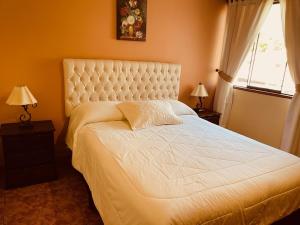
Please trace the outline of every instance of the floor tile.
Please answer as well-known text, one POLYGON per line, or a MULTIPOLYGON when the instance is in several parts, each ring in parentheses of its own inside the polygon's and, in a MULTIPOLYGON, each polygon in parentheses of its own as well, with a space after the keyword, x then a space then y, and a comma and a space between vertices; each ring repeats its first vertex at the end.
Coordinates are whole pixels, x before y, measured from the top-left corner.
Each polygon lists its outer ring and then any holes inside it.
POLYGON ((5 225, 24 224, 33 224, 31 225, 43 224, 47 225, 54 224, 55 220, 55 207, 54 203, 53 198, 50 191, 43 191, 36 189, 39 191, 35 192, 21 191, 19 192, 15 190, 13 192, 7 191, 5 197, 5 202, 4 217, 5 225))
POLYGON ((88 193, 84 182, 82 176, 73 169, 68 169, 70 170, 60 173, 59 179, 51 182, 34 185, 20 188, 6 190, 0 189, 0 225, 83 225, 102 225, 101 218, 97 212, 92 210, 88 207, 88 193))

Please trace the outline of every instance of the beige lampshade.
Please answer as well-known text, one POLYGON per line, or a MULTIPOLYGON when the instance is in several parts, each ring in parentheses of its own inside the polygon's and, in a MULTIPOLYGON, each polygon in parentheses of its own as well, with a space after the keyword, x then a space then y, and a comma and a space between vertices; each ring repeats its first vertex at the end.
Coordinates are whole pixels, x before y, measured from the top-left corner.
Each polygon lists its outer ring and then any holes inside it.
POLYGON ((196 86, 191 94, 191 96, 202 97, 207 97, 208 95, 207 91, 204 85, 200 83, 201 84, 199 84, 196 86))
POLYGON ((27 87, 28 86, 15 86, 12 91, 6 102, 6 104, 11 105, 32 105, 37 103, 37 101, 30 91, 27 87))

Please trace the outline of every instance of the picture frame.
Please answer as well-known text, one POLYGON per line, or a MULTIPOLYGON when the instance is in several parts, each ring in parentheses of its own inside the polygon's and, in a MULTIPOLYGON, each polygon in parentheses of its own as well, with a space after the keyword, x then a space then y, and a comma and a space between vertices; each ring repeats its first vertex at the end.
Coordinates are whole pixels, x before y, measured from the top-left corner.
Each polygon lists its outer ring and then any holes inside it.
POLYGON ((146 41, 147 16, 147 0, 117 0, 117 40, 140 41, 146 41))

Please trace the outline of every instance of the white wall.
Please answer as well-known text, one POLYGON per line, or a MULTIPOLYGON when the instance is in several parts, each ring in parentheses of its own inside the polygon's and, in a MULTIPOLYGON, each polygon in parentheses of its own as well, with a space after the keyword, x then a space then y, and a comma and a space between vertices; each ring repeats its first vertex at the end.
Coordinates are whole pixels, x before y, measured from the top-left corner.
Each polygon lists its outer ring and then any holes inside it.
POLYGON ((274 147, 279 148, 286 115, 287 113, 289 104, 291 100, 289 99, 273 96, 266 95, 234 89, 234 99, 230 118, 228 128, 239 133, 274 147))

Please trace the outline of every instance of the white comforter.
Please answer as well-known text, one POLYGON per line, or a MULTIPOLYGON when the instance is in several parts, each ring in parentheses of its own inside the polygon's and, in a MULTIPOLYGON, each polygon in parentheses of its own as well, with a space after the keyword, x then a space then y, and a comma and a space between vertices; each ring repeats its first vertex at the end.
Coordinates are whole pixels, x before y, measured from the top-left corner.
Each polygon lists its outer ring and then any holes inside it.
POLYGON ((73 166, 83 174, 91 190, 95 204, 101 215, 106 225, 189 225, 212 224, 234 225, 243 224, 269 224, 289 214, 300 207, 300 158, 273 148, 227 130, 191 115, 183 116, 184 123, 180 125, 165 125, 136 131, 132 131, 126 121, 118 121, 91 123, 84 126, 82 121, 80 127, 73 127, 76 141, 73 148, 73 166))

